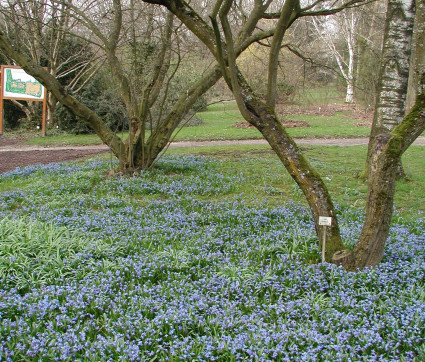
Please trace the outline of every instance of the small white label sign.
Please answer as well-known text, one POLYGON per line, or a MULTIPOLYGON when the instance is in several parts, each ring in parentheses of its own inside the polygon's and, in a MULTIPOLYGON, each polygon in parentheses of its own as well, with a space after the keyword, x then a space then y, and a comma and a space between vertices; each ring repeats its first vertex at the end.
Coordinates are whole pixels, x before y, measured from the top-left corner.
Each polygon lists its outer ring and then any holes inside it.
POLYGON ((324 226, 331 226, 332 221, 332 217, 329 217, 319 216, 319 225, 324 226))

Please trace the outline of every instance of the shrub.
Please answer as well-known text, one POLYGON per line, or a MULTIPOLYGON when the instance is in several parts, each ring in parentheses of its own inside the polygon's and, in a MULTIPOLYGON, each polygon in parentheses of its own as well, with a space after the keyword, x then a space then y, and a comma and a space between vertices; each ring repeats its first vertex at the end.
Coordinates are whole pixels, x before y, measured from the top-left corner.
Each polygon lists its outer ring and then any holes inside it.
MULTIPOLYGON (((79 93, 75 95, 77 99, 86 105, 100 116, 113 130, 118 131, 128 128, 128 124, 129 118, 123 102, 115 90, 106 86, 106 81, 100 76, 88 83, 86 87, 79 93)), ((84 133, 92 133, 93 131, 87 127, 83 121, 82 121, 65 107, 59 104, 56 113, 56 119, 58 124, 61 129, 77 134, 84 133)))

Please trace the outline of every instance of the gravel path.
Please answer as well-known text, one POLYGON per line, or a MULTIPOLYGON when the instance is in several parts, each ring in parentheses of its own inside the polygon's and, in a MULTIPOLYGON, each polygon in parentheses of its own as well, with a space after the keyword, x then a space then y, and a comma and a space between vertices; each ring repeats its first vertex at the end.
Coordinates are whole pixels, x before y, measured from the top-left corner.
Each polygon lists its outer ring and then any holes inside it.
MULTIPOLYGON (((108 147, 103 144, 82 146, 78 145, 52 146, 44 146, 24 145, 12 139, 9 140, 0 138, 0 152, 18 152, 41 151, 52 151, 75 150, 102 151, 108 151, 108 147)), ((199 141, 185 141, 173 142, 168 148, 183 148, 194 147, 217 146, 246 145, 263 145, 267 144, 267 141, 263 139, 249 139, 245 140, 199 141)), ((300 138, 294 140, 300 145, 336 146, 344 147, 351 146, 364 145, 368 145, 368 138, 334 138, 330 139, 324 138, 300 138)), ((414 145, 425 145, 425 137, 419 137, 414 143, 414 145)))
MULTIPOLYGON (((108 152, 109 148, 104 144, 84 146, 42 146, 24 145, 22 139, 16 139, 0 138, 0 173, 19 167, 40 163, 60 162, 108 152)), ((193 147, 216 146, 245 145, 264 145, 268 143, 263 139, 257 139, 255 140, 210 141, 189 141, 175 142, 171 143, 170 148, 182 148, 193 147)), ((300 145, 338 146, 343 147, 361 145, 367 145, 369 138, 342 138, 334 139, 304 138, 295 140, 300 145)), ((425 145, 425 137, 420 137, 415 141, 414 145, 425 145)))

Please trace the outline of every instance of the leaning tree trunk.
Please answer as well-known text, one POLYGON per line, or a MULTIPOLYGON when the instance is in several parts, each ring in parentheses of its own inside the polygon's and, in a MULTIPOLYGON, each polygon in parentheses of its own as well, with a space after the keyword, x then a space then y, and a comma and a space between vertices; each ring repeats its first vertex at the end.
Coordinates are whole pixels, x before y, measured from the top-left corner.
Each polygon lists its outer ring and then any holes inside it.
POLYGON ((319 247, 322 247, 318 220, 320 216, 332 217, 332 226, 327 230, 326 245, 326 252, 325 256, 327 261, 331 261, 333 254, 338 251, 344 248, 341 237, 334 206, 328 191, 320 176, 314 168, 308 162, 299 148, 294 141, 288 134, 273 110, 263 102, 254 94, 241 74, 239 72, 238 79, 239 94, 242 98, 244 109, 242 113, 245 119, 251 124, 258 129, 268 142, 283 164, 288 172, 300 188, 304 194, 308 203, 314 219, 316 227, 316 232, 320 238, 319 247))
POLYGON ((55 117, 56 113, 57 105, 58 104, 56 98, 50 93, 48 93, 47 109, 46 122, 48 126, 53 126, 55 122, 55 117))
MULTIPOLYGON (((244 119, 259 130, 280 159, 288 172, 301 189, 305 196, 313 216, 316 227, 316 233, 320 236, 319 221, 320 216, 332 217, 333 223, 327 231, 326 260, 330 261, 336 251, 343 249, 343 245, 334 207, 326 186, 316 171, 308 162, 294 141, 288 134, 276 115, 274 108, 273 92, 269 92, 267 99, 268 104, 260 100, 252 90, 237 66, 233 36, 227 16, 232 4, 231 0, 218 4, 210 18, 212 22, 217 44, 217 60, 220 65, 224 78, 235 97, 239 109, 244 119), (218 24, 217 15, 220 19, 225 38, 226 52, 224 49, 218 24)), ((279 23, 283 30, 274 34, 273 44, 277 49, 283 38, 286 28, 296 19, 299 8, 299 0, 287 0, 280 16, 279 23)), ((276 75, 276 68, 272 64, 269 70, 269 88, 273 88, 276 75)), ((271 55, 272 60, 278 56, 278 51, 271 55)), ((319 246, 323 243, 319 236, 319 246)))
POLYGON ((29 106, 29 104, 25 104, 19 101, 12 99, 11 102, 16 106, 23 112, 25 113, 26 118, 28 122, 31 122, 33 120, 34 116, 33 107, 32 110, 29 106))

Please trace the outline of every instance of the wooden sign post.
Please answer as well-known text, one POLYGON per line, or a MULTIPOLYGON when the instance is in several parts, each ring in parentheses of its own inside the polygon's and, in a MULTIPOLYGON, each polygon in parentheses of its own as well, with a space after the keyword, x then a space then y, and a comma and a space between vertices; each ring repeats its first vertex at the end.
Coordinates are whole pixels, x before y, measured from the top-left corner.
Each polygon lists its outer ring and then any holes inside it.
POLYGON ((42 113, 42 136, 45 137, 46 127, 46 116, 47 94, 43 85, 30 75, 25 72, 22 68, 15 66, 2 65, 0 68, 0 136, 3 136, 4 114, 4 108, 3 104, 5 99, 10 99, 30 101, 39 101, 43 102, 42 113))
POLYGON ((326 241, 327 226, 331 226, 332 222, 332 218, 331 217, 327 217, 319 216, 319 225, 322 226, 323 226, 323 230, 322 249, 322 254, 321 252, 322 258, 322 262, 325 262, 326 258, 325 260, 326 241))

